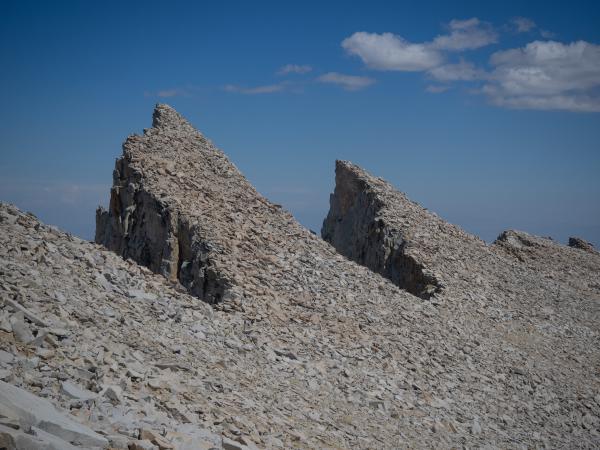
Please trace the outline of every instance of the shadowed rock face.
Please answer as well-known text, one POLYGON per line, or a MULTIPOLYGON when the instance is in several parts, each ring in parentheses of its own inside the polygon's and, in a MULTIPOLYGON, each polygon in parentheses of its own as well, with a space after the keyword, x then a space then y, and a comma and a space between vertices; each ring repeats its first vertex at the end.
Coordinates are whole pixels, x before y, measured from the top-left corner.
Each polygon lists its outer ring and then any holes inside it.
POLYGON ((386 206, 361 169, 347 162, 336 161, 336 184, 334 193, 330 196, 330 210, 323 224, 322 231, 322 238, 329 242, 342 254, 354 261, 365 266, 389 279, 398 286, 417 296, 427 299, 442 289, 439 282, 410 251, 406 233, 388 224, 382 215, 382 211, 386 206))
POLYGON ((116 160, 109 210, 98 208, 96 216, 96 241, 126 258, 130 258, 173 281, 178 281, 192 293, 210 303, 220 303, 228 287, 228 282, 220 276, 212 261, 213 246, 209 238, 172 204, 168 203, 166 192, 161 189, 168 187, 163 177, 179 177, 173 170, 175 166, 169 155, 176 151, 180 158, 187 153, 192 157, 200 155, 193 151, 194 146, 201 147, 208 152, 212 151, 218 156, 201 134, 191 127, 176 111, 164 104, 154 110, 152 128, 145 131, 144 136, 130 136, 123 146, 123 156, 116 160), (147 169, 154 171, 156 184, 149 183, 149 173, 145 173, 142 163, 147 160, 153 164, 147 169))

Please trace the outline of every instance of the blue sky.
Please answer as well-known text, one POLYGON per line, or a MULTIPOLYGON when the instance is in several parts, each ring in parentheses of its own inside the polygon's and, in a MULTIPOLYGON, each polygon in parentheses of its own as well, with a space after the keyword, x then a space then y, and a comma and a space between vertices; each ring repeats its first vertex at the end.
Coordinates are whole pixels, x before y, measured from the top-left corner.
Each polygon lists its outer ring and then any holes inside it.
POLYGON ((319 231, 334 182, 334 159, 348 159, 393 183, 397 188, 446 219, 490 241, 504 229, 513 228, 562 240, 574 234, 600 245, 600 5, 596 2, 326 2, 126 2, 0 2, 0 9, 0 199, 36 213, 41 219, 86 238, 93 238, 95 206, 108 203, 113 166, 125 137, 150 126, 152 108, 157 101, 171 104, 226 153, 265 196, 287 208, 306 226, 319 231))

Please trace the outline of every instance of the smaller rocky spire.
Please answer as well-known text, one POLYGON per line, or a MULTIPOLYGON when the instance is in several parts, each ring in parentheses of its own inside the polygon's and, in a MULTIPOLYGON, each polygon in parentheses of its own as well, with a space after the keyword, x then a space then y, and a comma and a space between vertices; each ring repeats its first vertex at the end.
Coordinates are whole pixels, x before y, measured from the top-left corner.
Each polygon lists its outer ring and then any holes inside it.
POLYGON ((596 251, 594 245, 578 237, 569 237, 568 244, 570 247, 579 249, 584 250, 591 253, 595 253, 596 251))

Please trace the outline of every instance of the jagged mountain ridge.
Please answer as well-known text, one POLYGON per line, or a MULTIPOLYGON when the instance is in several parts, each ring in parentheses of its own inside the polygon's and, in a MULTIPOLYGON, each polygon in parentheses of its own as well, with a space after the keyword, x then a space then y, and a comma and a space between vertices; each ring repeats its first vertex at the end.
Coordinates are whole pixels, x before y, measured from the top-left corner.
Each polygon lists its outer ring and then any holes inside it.
MULTIPOLYGON (((598 445, 598 313, 598 292, 592 283, 577 287, 588 272, 576 272, 557 298, 546 295, 566 283, 562 278, 542 280, 536 268, 437 219, 423 216, 419 206, 399 201, 394 189, 364 173, 364 188, 382 191, 378 198, 387 215, 381 228, 390 227, 392 237, 400 231, 414 259, 435 276, 440 288, 427 301, 412 295, 390 281, 339 255, 332 247, 300 226, 289 214, 262 198, 225 157, 170 107, 158 105, 152 128, 125 141, 123 158, 117 162, 109 211, 98 213, 97 239, 127 258, 135 260, 164 276, 156 276, 100 248, 44 227, 34 219, 4 205, 1 224, 3 237, 2 274, 3 315, 10 321, 19 315, 9 301, 73 329, 69 338, 56 343, 21 341, 14 330, 3 332, 2 349, 14 356, 3 379, 65 407, 73 406, 61 383, 69 382, 99 394, 72 411, 93 430, 109 435, 115 445, 143 445, 137 438, 153 436, 149 432, 181 449, 201 431, 212 446, 255 445, 262 447, 345 448, 438 447, 494 445, 500 447, 598 445), (120 403, 115 404, 106 388, 120 386, 120 403), (31 351, 48 356, 31 369, 31 351), (396 214, 408 224, 392 231, 396 214), (215 305, 211 310, 185 290, 215 305), (98 377, 85 379, 90 363, 98 377), (446 234, 436 238, 435 227, 446 234)), ((49 328, 18 317, 19 324, 39 335, 49 328)), ((593 254, 586 259, 592 271, 598 263, 593 254)), ((353 237, 360 243, 364 238, 359 232, 353 237)))

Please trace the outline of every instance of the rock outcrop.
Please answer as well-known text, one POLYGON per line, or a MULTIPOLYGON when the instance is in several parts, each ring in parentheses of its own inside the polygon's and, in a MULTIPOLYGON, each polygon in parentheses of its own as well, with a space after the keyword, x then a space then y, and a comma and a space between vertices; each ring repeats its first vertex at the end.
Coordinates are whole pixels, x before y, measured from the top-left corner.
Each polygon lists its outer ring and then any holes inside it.
MULTIPOLYGON (((335 190, 330 199, 330 209, 328 215, 324 221, 321 234, 324 240, 328 241, 342 254, 354 261, 365 266, 389 279, 398 286, 419 297, 428 298, 441 290, 442 286, 435 274, 426 267, 419 247, 414 245, 413 236, 417 230, 426 230, 429 224, 436 229, 442 222, 399 192, 395 192, 381 180, 370 177, 360 168, 346 161, 337 161, 335 190), (397 223, 407 217, 412 218, 412 222, 397 223), (393 191, 394 197, 386 196, 393 191), (387 214, 391 208, 392 214, 387 214)), ((430 240, 433 236, 424 235, 423 240, 430 240)))
MULTIPOLYGON (((226 179, 236 172, 223 155, 195 130, 174 110, 166 106, 158 106, 154 112, 152 128, 145 131, 143 136, 130 136, 123 145, 123 156, 117 160, 113 176, 109 211, 98 208, 96 220, 96 241, 126 258, 130 258, 172 280, 178 280, 192 293, 211 303, 219 303, 228 289, 228 281, 216 266, 219 250, 214 247, 213 231, 205 209, 199 214, 186 215, 176 202, 170 202, 169 190, 195 192, 196 196, 202 194, 210 197, 210 192, 200 189, 205 185, 209 185, 216 179, 226 179), (183 180, 184 169, 186 174, 195 173, 191 180, 183 180), (187 154, 194 157, 187 165, 184 159, 187 154), (208 179, 202 179, 201 173, 213 175, 208 179), (202 161, 209 167, 195 166, 202 161)), ((193 212, 194 208, 190 206, 184 209, 193 212)))
MULTIPOLYGON (((299 224, 290 214, 262 197, 231 162, 200 133, 194 129, 173 109, 165 105, 158 105, 153 115, 153 128, 145 130, 143 136, 129 136, 123 147, 123 156, 116 161, 109 211, 98 210, 96 241, 126 258, 130 258, 173 281, 178 282, 194 295, 210 303, 225 303, 225 308, 251 308, 256 299, 271 296, 275 298, 295 297, 299 301, 319 302, 345 295, 341 287, 351 283, 357 293, 378 289, 381 282, 368 271, 349 263, 324 242, 299 224), (347 277, 351 272, 355 281, 331 281, 347 277)), ((386 285, 381 293, 392 296, 398 293, 386 285)))
POLYGON ((569 247, 575 248, 583 250, 590 252, 597 252, 593 244, 582 239, 577 237, 569 237, 568 243, 569 247))
MULTIPOLYGON (((226 157, 170 107, 158 105, 152 128, 125 141, 123 157, 117 162, 109 210, 98 214, 97 240, 115 252, 65 234, 8 205, 0 204, 0 380, 48 401, 80 425, 105 438, 112 448, 408 448, 494 447, 504 448, 600 446, 599 318, 600 288, 589 273, 595 267, 597 255, 563 247, 590 267, 584 271, 565 272, 561 277, 541 265, 537 253, 519 257, 499 245, 490 246, 411 202, 385 183, 348 164, 367 192, 363 204, 368 210, 373 199, 379 203, 365 221, 354 213, 361 233, 380 218, 383 235, 404 242, 403 255, 415 263, 413 280, 431 276, 434 295, 425 296, 418 284, 391 280, 337 253, 333 247, 298 224, 290 214, 261 197, 226 157)), ((0 412, 0 441, 50 433, 34 425, 28 431, 0 412)), ((385 239, 366 239, 358 233, 351 238, 370 245, 389 245, 385 239)), ((393 252, 387 246, 376 260, 383 264, 393 252)))
MULTIPOLYGON (((493 243, 492 248, 496 251, 520 262, 520 267, 525 268, 532 272, 532 276, 547 280, 553 284, 548 288, 547 295, 555 296, 558 302, 564 302, 560 307, 580 308, 582 299, 593 299, 589 305, 593 305, 600 296, 600 253, 573 245, 565 246, 550 239, 536 236, 521 231, 509 230, 502 233, 493 243)), ((596 304, 593 309, 600 308, 600 305, 596 304)), ((580 312, 585 311, 584 307, 580 312)))

